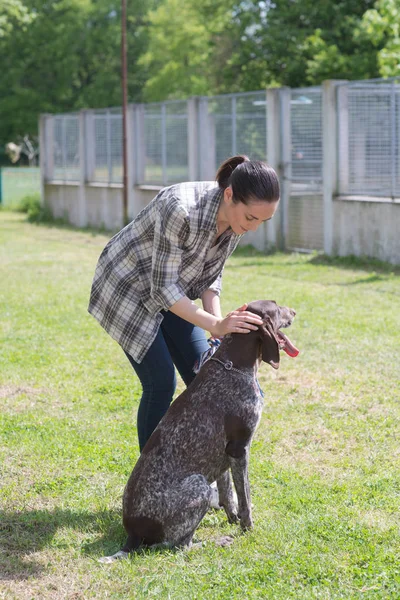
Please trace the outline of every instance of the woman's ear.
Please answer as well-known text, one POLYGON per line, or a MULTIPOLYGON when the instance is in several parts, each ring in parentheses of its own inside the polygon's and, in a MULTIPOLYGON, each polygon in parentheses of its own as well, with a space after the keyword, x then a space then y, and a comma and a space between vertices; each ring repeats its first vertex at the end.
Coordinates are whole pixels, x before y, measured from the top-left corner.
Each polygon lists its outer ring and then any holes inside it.
POLYGON ((224 189, 224 202, 225 200, 226 204, 231 205, 233 201, 233 193, 231 185, 224 189))

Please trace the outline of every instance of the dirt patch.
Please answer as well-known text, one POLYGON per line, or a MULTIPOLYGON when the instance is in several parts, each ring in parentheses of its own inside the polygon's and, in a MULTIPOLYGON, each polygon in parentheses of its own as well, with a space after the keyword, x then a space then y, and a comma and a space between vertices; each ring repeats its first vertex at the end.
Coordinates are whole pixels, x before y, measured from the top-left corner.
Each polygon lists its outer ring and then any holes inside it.
POLYGON ((6 399, 6 398, 10 399, 21 395, 25 395, 34 396, 43 393, 43 390, 29 386, 22 386, 4 385, 0 387, 0 399, 6 399))

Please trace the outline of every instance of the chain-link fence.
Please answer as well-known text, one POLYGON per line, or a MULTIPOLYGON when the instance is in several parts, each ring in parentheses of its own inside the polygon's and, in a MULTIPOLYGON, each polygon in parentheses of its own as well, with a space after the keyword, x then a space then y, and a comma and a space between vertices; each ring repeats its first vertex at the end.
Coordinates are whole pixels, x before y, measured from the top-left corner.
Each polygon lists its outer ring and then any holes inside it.
POLYGON ((50 151, 52 150, 53 178, 57 180, 70 181, 79 181, 80 177, 80 163, 79 140, 79 114, 70 114, 66 115, 54 115, 52 145, 50 151))
MULTIPOLYGON (((256 159, 268 160, 267 140, 269 127, 276 127, 277 114, 269 111, 266 91, 254 92, 195 98, 188 101, 172 101, 129 106, 133 116, 129 121, 128 139, 135 157, 136 172, 134 178, 136 184, 167 185, 192 178, 207 179, 212 178, 221 162, 230 156, 241 153, 256 159), (189 155, 196 146, 195 160, 190 163, 189 155)), ((400 90, 399 79, 385 80, 340 83, 337 88, 337 128, 332 129, 331 136, 338 136, 338 177, 340 194, 400 197, 400 90)), ((110 184, 122 182, 122 116, 120 108, 83 111, 79 114, 46 116, 44 123, 45 130, 46 180, 95 182, 110 184)), ((290 120, 290 128, 289 152, 286 159, 287 178, 294 191, 321 191, 323 155, 322 131, 323 105, 321 87, 290 89, 290 107, 281 112, 280 132, 283 137, 283 120, 290 120)))
POLYGON ((376 80, 344 83, 338 87, 338 123, 339 145, 339 191, 343 194, 364 194, 389 197, 400 197, 400 78, 390 80, 376 80))
POLYGON ((122 111, 120 107, 106 110, 95 110, 91 116, 87 121, 87 127, 93 128, 90 138, 94 139, 94 159, 92 167, 87 174, 90 181, 96 182, 121 183, 123 178, 122 165, 122 142, 123 138, 122 119, 122 111))
POLYGON ((290 110, 291 128, 291 181, 298 188, 322 188, 322 166, 323 162, 322 149, 322 92, 320 86, 310 88, 300 88, 291 90, 290 110))
POLYGON ((144 149, 137 148, 137 152, 144 152, 145 158, 143 184, 161 184, 166 185, 189 179, 188 166, 188 110, 186 101, 170 101, 168 102, 147 104, 144 108, 144 149))

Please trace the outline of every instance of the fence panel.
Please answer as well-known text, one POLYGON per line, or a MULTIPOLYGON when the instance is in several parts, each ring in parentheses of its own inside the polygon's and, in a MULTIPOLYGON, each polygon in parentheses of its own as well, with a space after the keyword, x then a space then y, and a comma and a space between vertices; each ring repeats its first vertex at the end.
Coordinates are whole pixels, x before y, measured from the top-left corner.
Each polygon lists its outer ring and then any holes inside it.
POLYGON ((67 115, 55 115, 53 125, 53 140, 52 151, 53 179, 64 181, 79 181, 80 173, 79 131, 79 114, 69 114, 67 115))
POLYGON ((238 154, 245 154, 256 160, 266 160, 267 154, 267 126, 266 95, 264 91, 256 92, 242 93, 209 97, 204 97, 200 100, 203 108, 200 112, 199 134, 200 138, 199 144, 200 152, 206 152, 211 154, 213 164, 208 167, 214 174, 218 167, 226 158, 238 154))
POLYGON ((96 110, 93 117, 94 123, 94 168, 91 174, 91 181, 96 182, 121 183, 123 178, 122 153, 122 110, 118 108, 103 110, 96 110))
POLYGON ((397 80, 378 80, 380 81, 353 82, 339 86, 339 101, 343 109, 339 112, 338 126, 340 145, 340 150, 338 159, 339 169, 342 173, 340 180, 340 193, 345 194, 396 197, 400 196, 400 150, 399 146, 400 130, 400 86, 397 80))
MULTIPOLYGON (((290 141, 291 145, 290 152, 291 159, 290 170, 291 193, 289 199, 287 209, 287 232, 286 247, 290 249, 314 250, 322 250, 324 245, 324 220, 322 186, 323 154, 322 129, 322 91, 320 87, 294 89, 290 91, 290 141)), ((288 118, 283 114, 282 119, 288 118)))
POLYGON ((292 89, 291 94, 290 108, 291 132, 291 177, 293 185, 299 189, 322 189, 322 165, 323 161, 322 148, 322 93, 321 88, 310 88, 292 89))
POLYGON ((188 113, 186 101, 170 101, 170 102, 146 104, 144 108, 144 149, 137 147, 137 152, 145 152, 144 184, 160 184, 167 185, 188 179, 188 113))

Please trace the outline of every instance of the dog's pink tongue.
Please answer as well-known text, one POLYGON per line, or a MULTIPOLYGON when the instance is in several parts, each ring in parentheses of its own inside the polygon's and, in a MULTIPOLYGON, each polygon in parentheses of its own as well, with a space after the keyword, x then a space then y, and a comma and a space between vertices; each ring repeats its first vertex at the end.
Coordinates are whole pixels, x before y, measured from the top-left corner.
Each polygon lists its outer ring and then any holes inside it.
POLYGON ((299 351, 290 340, 289 338, 280 331, 279 333, 283 342, 285 342, 280 346, 282 350, 283 350, 291 357, 297 357, 299 353, 299 351))

